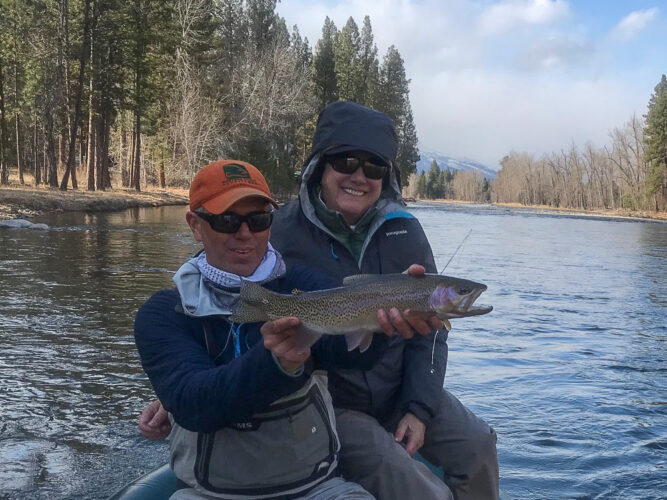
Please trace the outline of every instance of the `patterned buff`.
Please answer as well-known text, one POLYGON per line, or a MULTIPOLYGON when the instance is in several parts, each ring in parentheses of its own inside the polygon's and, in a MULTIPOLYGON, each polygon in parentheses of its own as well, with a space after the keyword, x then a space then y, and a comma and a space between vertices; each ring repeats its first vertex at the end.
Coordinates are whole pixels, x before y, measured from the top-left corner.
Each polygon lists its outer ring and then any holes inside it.
POLYGON ((202 252, 196 259, 196 265, 204 277, 215 284, 224 288, 239 288, 241 285, 241 278, 255 282, 261 282, 268 279, 271 275, 277 262, 276 252, 272 245, 268 242, 268 248, 261 262, 252 275, 241 277, 235 274, 226 272, 210 265, 206 259, 206 253, 202 252))

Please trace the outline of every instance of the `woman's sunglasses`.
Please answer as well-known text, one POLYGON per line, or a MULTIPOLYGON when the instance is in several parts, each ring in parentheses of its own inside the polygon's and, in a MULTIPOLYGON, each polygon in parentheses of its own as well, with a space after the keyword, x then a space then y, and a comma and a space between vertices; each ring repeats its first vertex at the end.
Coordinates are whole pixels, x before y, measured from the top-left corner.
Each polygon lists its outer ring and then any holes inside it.
POLYGON ((271 226, 273 218, 273 211, 268 212, 264 211, 257 211, 245 215, 241 215, 231 212, 227 212, 220 214, 212 214, 196 212, 196 215, 206 221, 214 231, 222 233, 232 234, 237 232, 240 228, 242 223, 246 222, 251 232, 261 232, 267 230, 271 226))
POLYGON ((369 179, 376 180, 383 179, 387 170, 387 165, 380 165, 367 160, 360 159, 355 157, 341 156, 334 156, 332 157, 326 157, 325 161, 329 163, 336 172, 347 174, 352 174, 357 171, 358 168, 361 167, 365 176, 369 179))

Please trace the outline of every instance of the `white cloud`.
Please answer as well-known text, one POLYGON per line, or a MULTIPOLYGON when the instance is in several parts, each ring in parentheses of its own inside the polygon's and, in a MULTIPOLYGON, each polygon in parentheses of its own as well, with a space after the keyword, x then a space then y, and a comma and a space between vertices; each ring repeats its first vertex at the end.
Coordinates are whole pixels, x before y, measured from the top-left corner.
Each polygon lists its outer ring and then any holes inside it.
MULTIPOLYGON (((608 143, 608 132, 628 120, 633 113, 642 114, 655 83, 664 70, 660 64, 664 58, 647 55, 667 52, 664 39, 654 43, 640 66, 626 67, 621 65, 619 54, 620 44, 607 44, 605 36, 594 37, 592 23, 576 11, 578 3, 569 4, 562 0, 502 0, 485 9, 477 2, 458 0, 290 0, 279 3, 277 9, 290 26, 296 23, 313 48, 320 36, 325 16, 329 16, 340 30, 351 15, 361 27, 364 16, 369 14, 381 61, 389 45, 395 44, 405 61, 407 77, 411 79, 410 97, 420 143, 425 147, 458 157, 467 157, 497 168, 499 160, 513 149, 530 152, 538 156, 568 147, 572 141, 581 146, 590 141, 600 147, 608 143), (500 33, 504 36, 489 37, 489 33, 500 33)), ((633 64, 646 54, 640 51, 630 57, 633 64)))
POLYGON ((625 17, 616 25, 612 31, 613 34, 624 39, 630 39, 641 31, 657 17, 658 13, 658 8, 654 7, 653 8, 635 11, 629 14, 625 17))
POLYGON ((567 37, 553 37, 548 39, 535 42, 521 51, 516 60, 516 63, 519 68, 529 70, 543 70, 566 69, 573 67, 580 66, 587 63, 593 55, 594 51, 592 44, 588 41, 579 37, 569 36, 567 37))
POLYGON ((496 35, 506 33, 522 25, 544 25, 552 23, 566 16, 569 12, 569 7, 567 3, 561 0, 514 0, 493 5, 480 14, 478 27, 481 35, 496 35))
POLYGON ((427 80, 415 81, 412 86, 412 105, 421 145, 428 149, 438 150, 454 156, 474 159, 497 169, 499 160, 512 150, 525 151, 539 156, 568 148, 573 141, 581 148, 588 140, 598 147, 608 144, 608 133, 612 128, 620 126, 630 118, 632 110, 641 109, 645 106, 646 97, 613 80, 566 80, 543 75, 525 76, 479 70, 472 70, 449 75, 441 74, 427 80))

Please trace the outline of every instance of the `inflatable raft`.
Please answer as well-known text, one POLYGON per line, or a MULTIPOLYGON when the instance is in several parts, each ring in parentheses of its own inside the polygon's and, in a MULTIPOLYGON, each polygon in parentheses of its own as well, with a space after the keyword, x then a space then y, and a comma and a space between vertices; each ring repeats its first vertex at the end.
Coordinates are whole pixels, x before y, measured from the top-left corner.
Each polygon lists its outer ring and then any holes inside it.
MULTIPOLYGON (((112 495, 108 500, 166 500, 176 491, 177 485, 177 479, 168 464, 166 464, 140 477, 122 488, 112 495)), ((423 462, 438 476, 442 478, 442 471, 429 463, 416 453, 415 458, 423 462)), ((500 500, 512 500, 508 496, 501 491, 500 494, 500 500)))

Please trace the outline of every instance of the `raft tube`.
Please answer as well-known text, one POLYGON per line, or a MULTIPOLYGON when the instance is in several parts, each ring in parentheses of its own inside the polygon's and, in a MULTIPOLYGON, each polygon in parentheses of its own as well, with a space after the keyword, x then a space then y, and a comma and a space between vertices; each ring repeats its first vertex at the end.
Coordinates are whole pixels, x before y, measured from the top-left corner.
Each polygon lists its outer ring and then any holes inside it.
MULTIPOLYGON (((177 490, 177 480, 168 463, 134 480, 113 494, 108 500, 166 500, 177 490)), ((434 474, 443 479, 443 473, 441 469, 432 465, 417 453, 414 457, 428 466, 434 474)), ((500 500, 510 500, 512 499, 500 490, 500 500)))

